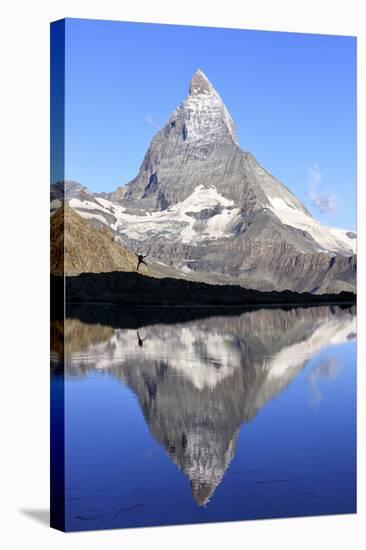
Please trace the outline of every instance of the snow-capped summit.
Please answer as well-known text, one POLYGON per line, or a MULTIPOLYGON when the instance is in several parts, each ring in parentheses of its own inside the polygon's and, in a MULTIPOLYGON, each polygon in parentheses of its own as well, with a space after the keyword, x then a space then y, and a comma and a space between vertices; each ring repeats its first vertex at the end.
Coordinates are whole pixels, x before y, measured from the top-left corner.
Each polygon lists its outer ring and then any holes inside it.
POLYGON ((215 93, 214 89, 207 77, 201 69, 197 69, 197 70, 192 77, 189 87, 189 95, 195 95, 208 94, 215 93))
POLYGON ((187 98, 175 112, 169 120, 171 125, 176 119, 182 117, 184 126, 185 139, 189 141, 200 140, 214 140, 218 138, 222 141, 229 137, 237 144, 236 130, 232 119, 223 101, 206 76, 199 68, 191 79, 189 87, 189 94, 187 98), (230 136, 226 136, 227 132, 230 136))

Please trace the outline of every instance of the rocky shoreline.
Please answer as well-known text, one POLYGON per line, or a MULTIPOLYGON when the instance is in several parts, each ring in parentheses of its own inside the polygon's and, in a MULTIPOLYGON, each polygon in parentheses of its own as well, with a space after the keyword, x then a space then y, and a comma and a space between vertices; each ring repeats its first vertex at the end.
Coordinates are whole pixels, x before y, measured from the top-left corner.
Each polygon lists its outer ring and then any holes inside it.
POLYGON ((114 304, 140 306, 249 306, 283 306, 290 305, 294 306, 336 304, 356 304, 356 294, 349 292, 341 292, 337 294, 324 294, 298 293, 290 291, 276 291, 264 292, 248 289, 234 285, 215 285, 178 279, 168 278, 158 279, 131 272, 109 272, 107 273, 85 273, 75 276, 65 276, 65 285, 63 276, 51 275, 51 292, 53 302, 63 302, 65 291, 67 303, 87 303, 114 304))

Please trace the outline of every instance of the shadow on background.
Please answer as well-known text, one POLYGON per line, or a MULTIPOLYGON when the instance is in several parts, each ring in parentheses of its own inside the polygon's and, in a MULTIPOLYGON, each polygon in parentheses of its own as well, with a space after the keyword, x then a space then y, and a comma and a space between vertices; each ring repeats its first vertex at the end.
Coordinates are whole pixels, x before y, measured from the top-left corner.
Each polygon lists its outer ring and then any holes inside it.
POLYGON ((18 511, 24 515, 27 516, 32 519, 45 526, 49 527, 50 525, 50 511, 47 509, 23 509, 18 511))

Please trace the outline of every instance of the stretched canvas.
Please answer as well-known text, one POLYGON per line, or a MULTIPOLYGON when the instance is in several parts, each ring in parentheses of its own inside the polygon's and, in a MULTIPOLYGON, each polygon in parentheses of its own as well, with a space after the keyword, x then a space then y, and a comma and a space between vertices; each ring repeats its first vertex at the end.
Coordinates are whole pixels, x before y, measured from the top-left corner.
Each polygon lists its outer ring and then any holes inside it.
POLYGON ((51 525, 59 530, 72 531, 354 513, 356 508, 356 43, 354 37, 76 19, 64 19, 51 24, 51 525))

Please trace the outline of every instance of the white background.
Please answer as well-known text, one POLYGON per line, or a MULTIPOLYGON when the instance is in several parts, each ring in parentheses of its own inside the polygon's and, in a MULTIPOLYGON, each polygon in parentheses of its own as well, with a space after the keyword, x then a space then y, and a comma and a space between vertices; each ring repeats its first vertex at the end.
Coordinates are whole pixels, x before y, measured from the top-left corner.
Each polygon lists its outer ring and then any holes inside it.
POLYGON ((364 321, 365 269, 361 246, 365 241, 365 102, 366 96, 365 73, 365 19, 361 1, 293 0, 243 1, 185 0, 181 1, 135 0, 129 4, 120 0, 62 0, 13 0, 1 5, 0 125, 2 140, 1 157, 0 226, 1 320, 1 424, 0 537, 3 548, 81 548, 142 548, 156 546, 160 548, 212 547, 287 548, 362 548, 361 533, 366 520, 365 507, 365 384, 364 321), (24 511, 46 511, 48 507, 49 481, 49 337, 48 283, 49 181, 49 22, 66 16, 123 20, 173 23, 333 34, 358 35, 358 166, 359 300, 359 362, 358 366, 359 452, 359 511, 357 515, 175 527, 107 531, 67 534, 54 531, 24 511))

